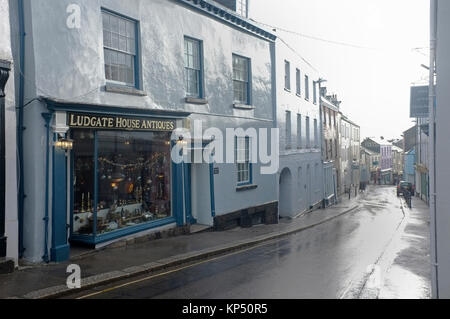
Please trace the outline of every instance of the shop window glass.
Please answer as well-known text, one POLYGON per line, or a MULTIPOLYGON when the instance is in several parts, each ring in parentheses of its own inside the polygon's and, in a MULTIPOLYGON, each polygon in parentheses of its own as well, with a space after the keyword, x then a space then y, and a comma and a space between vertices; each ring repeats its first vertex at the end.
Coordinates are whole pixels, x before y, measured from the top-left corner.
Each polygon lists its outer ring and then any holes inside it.
POLYGON ((170 136, 168 132, 134 132, 112 131, 97 131, 98 154, 96 175, 93 168, 94 158, 94 139, 91 140, 90 149, 85 153, 92 152, 88 155, 79 154, 79 150, 86 148, 80 140, 80 134, 77 130, 74 135, 74 148, 75 164, 83 169, 75 169, 74 234, 91 235, 96 224, 96 236, 121 229, 172 217, 171 205, 170 136), (97 178, 97 204, 93 197, 94 187, 94 178, 97 178), (95 205, 97 209, 97 218, 94 225, 94 209, 95 205))
POLYGON ((73 146, 74 159, 73 164, 74 177, 73 180, 74 185, 73 194, 73 234, 92 234, 93 230, 94 214, 94 175, 95 163, 94 159, 95 147, 95 140, 94 131, 90 130, 76 130, 73 134, 73 138, 76 142, 73 146))

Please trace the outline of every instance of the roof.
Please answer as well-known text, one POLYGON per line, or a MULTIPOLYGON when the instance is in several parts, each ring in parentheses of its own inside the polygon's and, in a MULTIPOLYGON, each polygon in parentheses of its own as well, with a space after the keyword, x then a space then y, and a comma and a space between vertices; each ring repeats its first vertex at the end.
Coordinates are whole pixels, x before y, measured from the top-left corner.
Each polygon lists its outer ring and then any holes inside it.
POLYGON ((392 145, 392 150, 395 151, 402 153, 403 151, 403 149, 394 145, 392 145))
POLYGON ((216 2, 201 0, 202 1, 194 0, 176 0, 177 2, 182 3, 208 15, 213 17, 242 30, 242 31, 250 33, 258 37, 271 41, 275 41, 278 37, 259 26, 253 21, 241 16, 235 12, 216 2))
POLYGON ((349 123, 354 126, 358 127, 359 128, 360 126, 352 121, 346 116, 342 113, 341 112, 342 116, 342 120, 343 120, 349 123))
POLYGON ((379 153, 372 151, 362 146, 361 147, 362 150, 370 155, 375 155, 379 154, 379 153))
POLYGON ((392 144, 385 139, 384 140, 380 138, 372 137, 371 138, 367 138, 369 139, 380 145, 385 146, 392 146, 392 144))
POLYGON ((327 99, 322 96, 320 97, 323 104, 325 106, 337 112, 339 112, 339 108, 337 107, 327 99))

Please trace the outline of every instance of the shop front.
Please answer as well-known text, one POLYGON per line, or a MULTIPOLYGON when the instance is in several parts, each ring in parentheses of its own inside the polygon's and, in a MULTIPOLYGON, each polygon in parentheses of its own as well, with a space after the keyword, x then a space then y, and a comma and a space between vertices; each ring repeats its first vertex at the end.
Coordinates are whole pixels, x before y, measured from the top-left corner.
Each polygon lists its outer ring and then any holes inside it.
MULTIPOLYGON (((66 238, 72 244, 80 244, 92 247, 130 235, 168 225, 183 226, 186 220, 184 200, 188 188, 184 178, 185 170, 183 165, 174 164, 171 159, 171 148, 176 141, 171 140, 172 132, 177 128, 177 120, 185 118, 187 114, 170 112, 149 115, 135 112, 113 112, 104 110, 97 112, 69 111, 73 108, 52 104, 56 124, 65 122, 67 132, 63 134, 55 132, 54 137, 53 162, 53 229, 53 238, 64 240, 62 236, 58 236, 59 227, 63 227, 62 214, 63 207, 69 207, 65 216, 69 221, 70 228, 66 238), (65 203, 62 198, 68 198, 65 203), (62 221, 58 227, 58 220, 62 221)), ((64 243, 52 243, 53 248, 63 247, 64 243)), ((53 256, 59 255, 52 250, 52 259, 62 259, 53 256)))

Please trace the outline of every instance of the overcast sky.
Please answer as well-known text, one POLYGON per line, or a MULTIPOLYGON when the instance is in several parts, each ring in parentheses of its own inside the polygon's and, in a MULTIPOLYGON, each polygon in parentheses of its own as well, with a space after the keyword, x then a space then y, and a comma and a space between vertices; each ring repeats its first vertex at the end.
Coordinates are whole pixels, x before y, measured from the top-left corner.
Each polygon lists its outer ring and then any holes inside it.
POLYGON ((399 138, 403 131, 414 125, 409 116, 410 88, 412 83, 427 83, 427 71, 420 64, 428 65, 429 29, 429 0, 250 0, 250 18, 272 25, 314 37, 365 47, 363 49, 332 44, 310 39, 278 30, 276 34, 288 42, 319 71, 322 77, 328 80, 326 84, 329 93, 336 93, 342 102, 341 109, 350 119, 361 125, 362 137, 374 137, 399 138), (413 48, 424 48, 416 52, 413 48))

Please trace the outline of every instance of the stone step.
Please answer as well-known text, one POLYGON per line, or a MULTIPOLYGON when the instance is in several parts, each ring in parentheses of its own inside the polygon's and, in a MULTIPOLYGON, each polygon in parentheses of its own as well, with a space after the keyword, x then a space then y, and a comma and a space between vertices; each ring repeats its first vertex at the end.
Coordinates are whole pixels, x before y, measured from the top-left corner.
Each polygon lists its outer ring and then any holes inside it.
POLYGON ((213 227, 212 226, 204 225, 195 224, 190 226, 190 233, 193 234, 209 231, 212 231, 213 227))

